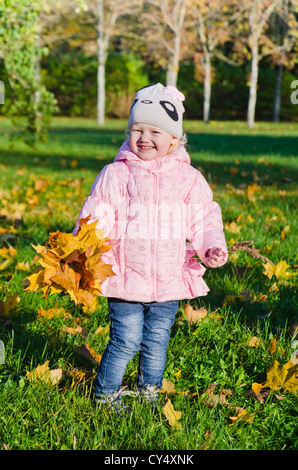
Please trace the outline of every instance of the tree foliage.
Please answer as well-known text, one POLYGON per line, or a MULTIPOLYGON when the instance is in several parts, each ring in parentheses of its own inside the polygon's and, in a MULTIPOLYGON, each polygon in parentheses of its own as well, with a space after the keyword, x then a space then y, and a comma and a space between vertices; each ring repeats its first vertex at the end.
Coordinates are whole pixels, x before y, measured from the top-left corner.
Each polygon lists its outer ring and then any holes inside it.
POLYGON ((0 4, 0 47, 2 51, 5 66, 9 79, 9 83, 13 91, 12 100, 9 109, 9 114, 17 128, 22 131, 26 142, 32 146, 37 139, 45 141, 51 115, 56 109, 56 101, 54 97, 39 80, 38 65, 39 61, 47 52, 47 48, 40 48, 38 38, 39 31, 38 26, 38 19, 41 7, 41 3, 37 1, 25 0, 16 1, 12 0, 6 0, 0 4))

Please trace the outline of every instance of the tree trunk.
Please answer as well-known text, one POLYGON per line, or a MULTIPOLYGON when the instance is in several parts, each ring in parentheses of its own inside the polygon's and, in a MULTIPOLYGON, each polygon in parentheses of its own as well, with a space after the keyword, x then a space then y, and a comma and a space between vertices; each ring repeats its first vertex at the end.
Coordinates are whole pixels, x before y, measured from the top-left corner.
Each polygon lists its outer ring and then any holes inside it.
POLYGON ((210 52, 205 51, 204 58, 204 70, 205 74, 204 79, 204 102, 203 119, 205 123, 208 123, 210 118, 210 114, 211 94, 211 57, 209 53, 210 52))
POLYGON ((277 70, 276 83, 275 90, 274 103, 273 122, 279 122, 280 120, 281 97, 282 80, 283 76, 283 66, 279 65, 277 70))
POLYGON ((252 57, 251 74, 250 83, 249 96, 247 116, 247 123, 250 128, 254 127, 255 117, 255 112, 257 97, 258 72, 259 57, 258 44, 255 40, 252 47, 252 57))
POLYGON ((172 57, 169 63, 168 64, 166 76, 166 85, 168 86, 172 86, 177 87, 177 83, 179 66, 180 44, 180 35, 178 34, 177 33, 174 39, 174 48, 172 57))
POLYGON ((103 125, 105 121, 105 70, 106 54, 104 41, 103 26, 103 0, 98 0, 98 6, 97 10, 98 14, 97 27, 98 58, 97 81, 97 122, 99 125, 103 125))

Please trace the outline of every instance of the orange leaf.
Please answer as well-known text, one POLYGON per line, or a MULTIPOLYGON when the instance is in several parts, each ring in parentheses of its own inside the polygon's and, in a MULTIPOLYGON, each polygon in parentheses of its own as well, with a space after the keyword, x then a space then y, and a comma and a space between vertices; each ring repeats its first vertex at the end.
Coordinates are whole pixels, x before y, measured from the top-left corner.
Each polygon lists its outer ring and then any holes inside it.
POLYGON ((63 326, 62 330, 68 333, 73 334, 79 334, 84 338, 86 339, 88 337, 88 333, 85 329, 80 326, 76 324, 76 328, 66 327, 68 326, 63 326))
POLYGON ((101 255, 109 250, 111 246, 104 237, 103 232, 96 230, 97 221, 88 225, 89 217, 85 219, 81 219, 79 225, 79 229, 75 237, 72 233, 63 233, 59 231, 50 234, 48 242, 45 247, 39 246, 32 246, 40 256, 38 262, 44 269, 31 275, 24 284, 27 293, 42 288, 45 297, 49 294, 60 292, 68 293, 75 303, 83 306, 83 309, 92 311, 96 308, 97 302, 97 298, 101 293, 101 282, 108 277, 114 275, 114 273, 111 266, 103 262, 101 255), (25 286, 28 281, 29 285, 25 286))
POLYGON ((199 309, 194 309, 190 304, 186 304, 184 307, 184 314, 186 318, 191 324, 194 323, 199 322, 208 315, 208 311, 203 307, 199 309))
POLYGON ((270 347, 270 353, 272 356, 275 352, 277 347, 277 341, 275 337, 271 340, 270 347))

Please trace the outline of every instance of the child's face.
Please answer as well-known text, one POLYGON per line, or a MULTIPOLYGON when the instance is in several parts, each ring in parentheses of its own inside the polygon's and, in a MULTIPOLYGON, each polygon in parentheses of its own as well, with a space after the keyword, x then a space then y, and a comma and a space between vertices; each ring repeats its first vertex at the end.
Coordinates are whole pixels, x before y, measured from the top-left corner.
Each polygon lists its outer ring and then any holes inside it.
POLYGON ((137 156, 143 160, 150 161, 166 155, 172 152, 179 142, 178 138, 174 137, 170 134, 158 127, 149 124, 141 123, 134 123, 130 129, 130 133, 129 144, 131 149, 137 156))

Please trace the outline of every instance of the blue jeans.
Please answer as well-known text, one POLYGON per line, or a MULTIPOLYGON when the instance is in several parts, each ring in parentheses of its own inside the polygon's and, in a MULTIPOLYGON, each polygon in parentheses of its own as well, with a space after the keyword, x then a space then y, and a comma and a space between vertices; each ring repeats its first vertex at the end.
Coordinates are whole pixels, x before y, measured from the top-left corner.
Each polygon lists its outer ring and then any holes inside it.
POLYGON ((114 298, 108 299, 110 322, 110 339, 102 357, 94 384, 95 394, 100 395, 108 395, 120 390, 124 374, 128 363, 139 350, 138 388, 153 384, 158 388, 162 387, 162 382, 166 359, 166 355, 171 328, 174 322, 176 313, 178 309, 179 301, 151 302, 146 303, 126 301, 114 298))

